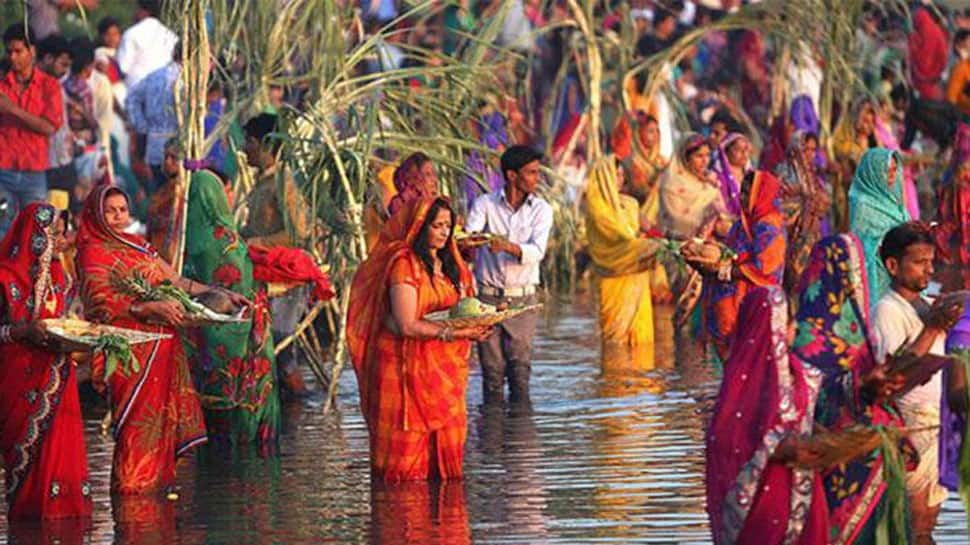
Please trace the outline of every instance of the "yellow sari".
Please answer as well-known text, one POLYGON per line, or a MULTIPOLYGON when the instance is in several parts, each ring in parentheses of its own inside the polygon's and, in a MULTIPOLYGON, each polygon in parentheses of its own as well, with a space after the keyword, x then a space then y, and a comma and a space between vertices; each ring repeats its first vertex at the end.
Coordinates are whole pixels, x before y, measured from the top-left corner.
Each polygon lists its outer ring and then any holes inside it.
POLYGON ((592 169, 586 190, 587 234, 599 295, 599 314, 603 345, 622 343, 630 346, 654 343, 654 330, 650 283, 650 271, 655 265, 655 256, 658 246, 658 242, 639 237, 639 207, 635 198, 619 194, 614 156, 610 155, 600 159, 592 169))
POLYGON ((383 167, 377 171, 375 182, 371 189, 372 193, 369 201, 365 206, 363 213, 363 219, 366 243, 368 251, 376 246, 387 215, 388 205, 397 192, 393 183, 393 175, 397 165, 391 164, 383 167))

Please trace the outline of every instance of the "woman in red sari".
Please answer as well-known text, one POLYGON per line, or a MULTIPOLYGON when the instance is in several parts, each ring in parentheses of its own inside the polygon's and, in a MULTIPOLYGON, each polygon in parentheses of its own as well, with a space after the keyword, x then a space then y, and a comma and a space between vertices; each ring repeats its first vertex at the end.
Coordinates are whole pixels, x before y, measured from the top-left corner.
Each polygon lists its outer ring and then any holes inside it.
POLYGON ((6 474, 6 493, 10 519, 51 519, 89 516, 92 508, 75 368, 67 354, 54 352, 40 320, 61 317, 66 309, 72 282, 62 269, 59 258, 64 245, 65 220, 49 204, 33 203, 20 212, 0 246, 0 402, 0 443, 6 474))
POLYGON ((812 433, 816 400, 823 375, 816 369, 789 355, 788 305, 782 288, 755 288, 745 298, 740 308, 740 318, 746 326, 724 367, 725 376, 736 377, 722 382, 714 414, 706 435, 706 472, 707 506, 715 544, 813 545, 828 542, 828 512, 824 489, 818 472, 807 468, 818 462, 818 454, 801 444, 801 440, 812 433))
MULTIPOLYGON (((86 318, 91 321, 145 331, 169 334, 170 338, 131 346, 131 351, 140 368, 129 373, 118 371, 104 378, 103 360, 96 360, 92 373, 96 381, 107 383, 114 426, 115 447, 112 475, 112 490, 122 494, 144 494, 166 490, 174 485, 176 458, 207 439, 198 395, 192 385, 180 335, 176 329, 183 321, 182 307, 173 301, 139 302, 120 282, 138 275, 155 287, 167 279, 193 296, 209 290, 209 286, 179 277, 142 237, 124 233, 123 229, 130 223, 127 195, 117 187, 103 186, 93 191, 84 204, 77 240, 77 264, 86 318)), ((222 290, 235 304, 245 304, 245 299, 228 291, 222 290)))
POLYGON ((429 313, 447 309, 472 293, 472 277, 452 237, 454 214, 447 200, 435 197, 406 203, 386 224, 380 240, 355 275, 351 288, 347 330, 348 346, 356 372, 363 413, 370 433, 372 477, 388 482, 461 477, 467 425, 465 396, 469 369, 470 340, 482 339, 490 333, 490 328, 453 329, 422 319, 429 313))

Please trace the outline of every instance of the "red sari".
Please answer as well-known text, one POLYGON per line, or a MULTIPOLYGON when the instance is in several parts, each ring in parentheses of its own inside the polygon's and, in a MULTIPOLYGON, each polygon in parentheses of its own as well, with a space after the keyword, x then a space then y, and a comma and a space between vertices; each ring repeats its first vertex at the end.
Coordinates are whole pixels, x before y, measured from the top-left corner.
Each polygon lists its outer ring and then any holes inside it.
MULTIPOLYGON (((66 354, 54 353, 27 343, 0 344, 0 443, 6 474, 6 491, 10 519, 42 518, 47 519, 88 516, 92 510, 91 493, 86 464, 86 453, 74 365, 66 354)), ((41 319, 62 317, 71 283, 57 259, 52 259, 53 243, 49 231, 57 219, 57 211, 48 204, 33 203, 20 212, 6 237, 0 244, 0 290, 2 294, 0 324, 19 324, 41 319)))
POLYGON ((724 375, 711 423, 706 434, 706 475, 707 505, 714 543, 720 545, 762 544, 767 545, 797 544, 813 545, 827 542, 829 532, 827 504, 821 478, 816 471, 791 467, 771 457, 787 436, 809 435, 813 429, 815 406, 823 376, 818 370, 789 355, 787 348, 787 306, 784 291, 777 287, 753 289, 744 300, 740 312, 745 327, 724 367, 724 375))
MULTIPOLYGON (((362 410, 370 431, 372 475, 386 482, 420 480, 435 476, 444 479, 462 477, 463 451, 467 430, 465 394, 469 369, 470 342, 403 338, 389 330, 386 323, 390 313, 389 288, 394 284, 404 283, 414 286, 418 291, 417 311, 419 316, 449 308, 459 301, 459 293, 448 278, 429 276, 422 262, 412 248, 435 199, 423 199, 405 205, 388 221, 377 245, 355 275, 351 288, 347 330, 348 346, 357 376, 362 410)), ((465 295, 471 295, 471 276, 454 243, 452 239, 444 251, 451 252, 459 266, 461 283, 465 295)))
MULTIPOLYGON (((138 273, 155 286, 166 278, 161 259, 142 237, 114 232, 104 220, 103 205, 108 193, 119 189, 105 185, 92 192, 84 204, 77 241, 77 261, 86 318, 92 321, 139 330, 170 334, 171 338, 131 346, 132 354, 138 360, 140 369, 127 375, 119 370, 106 378, 114 425, 115 444, 112 479, 112 490, 124 494, 138 494, 162 490, 174 485, 176 458, 207 439, 198 396, 193 388, 179 332, 171 327, 145 324, 132 316, 128 310, 137 299, 118 290, 111 279, 138 273)), ((103 375, 105 369, 96 361, 94 376, 103 375)))

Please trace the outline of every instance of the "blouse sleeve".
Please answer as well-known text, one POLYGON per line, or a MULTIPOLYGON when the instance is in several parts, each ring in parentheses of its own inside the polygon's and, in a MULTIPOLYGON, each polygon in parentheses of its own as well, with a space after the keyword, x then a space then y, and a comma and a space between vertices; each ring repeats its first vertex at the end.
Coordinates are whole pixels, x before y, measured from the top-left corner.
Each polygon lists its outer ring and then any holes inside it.
POLYGON ((397 284, 404 284, 419 288, 419 282, 418 275, 413 263, 407 256, 400 256, 391 263, 388 283, 390 287, 397 284))

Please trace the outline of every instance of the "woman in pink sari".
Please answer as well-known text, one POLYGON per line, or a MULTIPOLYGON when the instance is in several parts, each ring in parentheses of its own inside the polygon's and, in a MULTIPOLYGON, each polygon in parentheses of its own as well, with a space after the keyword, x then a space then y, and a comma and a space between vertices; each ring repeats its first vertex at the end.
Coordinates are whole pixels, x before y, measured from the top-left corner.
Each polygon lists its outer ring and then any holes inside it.
POLYGON ((739 314, 740 321, 746 325, 724 366, 724 376, 734 379, 723 381, 706 440, 706 463, 707 505, 715 545, 755 544, 764 545, 798 544, 811 545, 828 543, 828 512, 821 480, 817 471, 793 466, 811 465, 816 455, 800 444, 800 437, 810 435, 813 426, 815 402, 822 374, 788 355, 788 315, 785 294, 779 286, 753 289, 744 299, 739 314))

